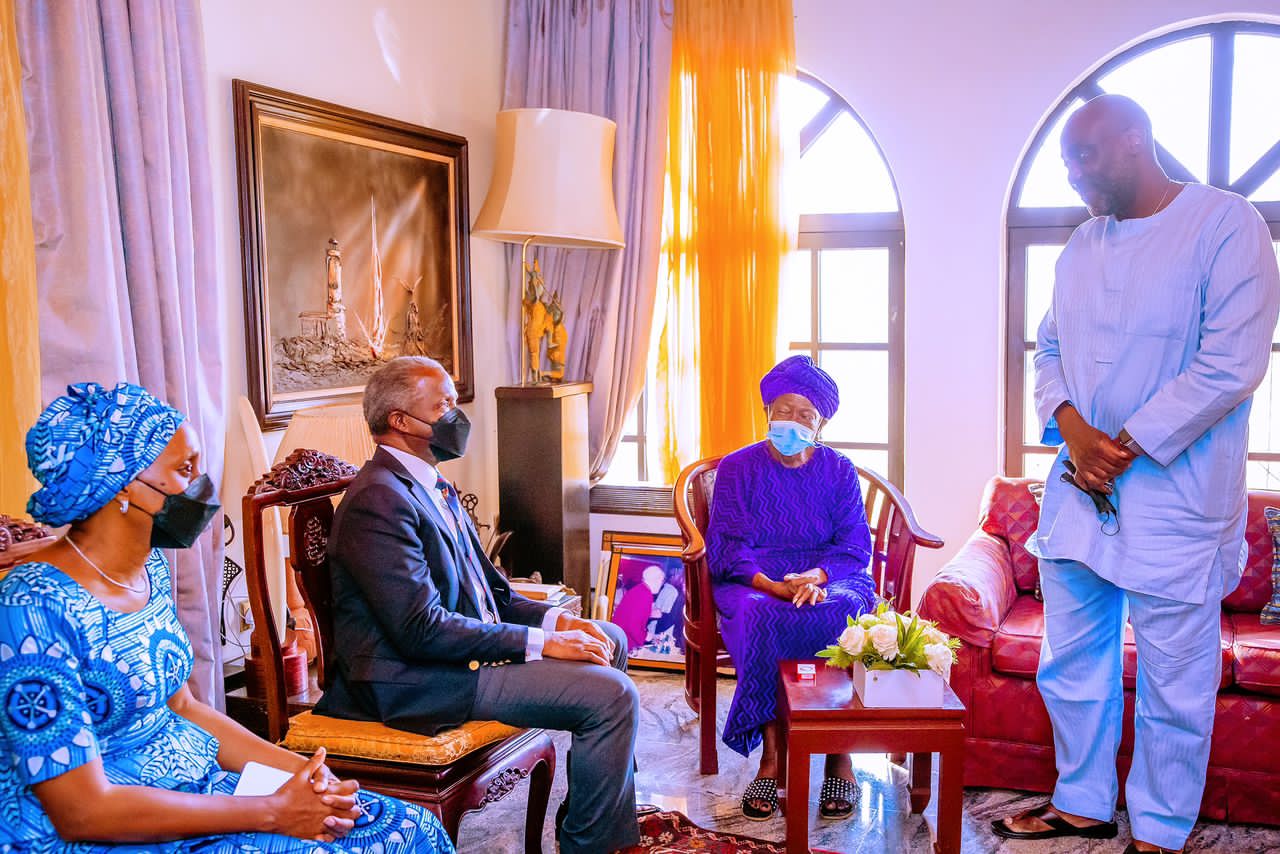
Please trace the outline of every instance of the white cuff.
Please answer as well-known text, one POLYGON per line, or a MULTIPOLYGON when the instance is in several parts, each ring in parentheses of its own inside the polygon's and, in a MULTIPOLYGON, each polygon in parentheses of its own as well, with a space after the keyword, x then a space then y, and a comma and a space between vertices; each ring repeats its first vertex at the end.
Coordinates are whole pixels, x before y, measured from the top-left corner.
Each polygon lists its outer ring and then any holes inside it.
POLYGON ((536 661, 542 659, 542 653, 545 642, 545 633, 542 628, 530 627, 527 630, 527 634, 525 658, 526 662, 536 661))
POLYGON ((559 617, 567 612, 564 608, 556 607, 550 607, 544 616, 541 627, 541 630, 548 633, 556 631, 559 617))

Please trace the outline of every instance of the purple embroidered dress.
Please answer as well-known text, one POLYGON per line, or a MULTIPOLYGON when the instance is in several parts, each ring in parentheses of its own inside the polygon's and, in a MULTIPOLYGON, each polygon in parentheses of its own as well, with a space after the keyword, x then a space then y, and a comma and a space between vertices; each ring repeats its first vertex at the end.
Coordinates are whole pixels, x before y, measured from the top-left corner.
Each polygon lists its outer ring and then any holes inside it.
POLYGON ((846 625, 846 617, 871 611, 877 598, 869 571, 871 541, 856 469, 845 455, 820 444, 808 462, 799 468, 787 468, 770 455, 766 441, 727 454, 718 467, 708 530, 708 559, 724 641, 737 670, 737 685, 722 737, 725 744, 746 756, 762 741, 761 727, 775 719, 780 660, 811 657, 834 640, 846 625), (797 609, 792 603, 751 588, 751 580, 758 571, 779 582, 789 572, 803 572, 819 566, 828 573, 827 600, 797 609))

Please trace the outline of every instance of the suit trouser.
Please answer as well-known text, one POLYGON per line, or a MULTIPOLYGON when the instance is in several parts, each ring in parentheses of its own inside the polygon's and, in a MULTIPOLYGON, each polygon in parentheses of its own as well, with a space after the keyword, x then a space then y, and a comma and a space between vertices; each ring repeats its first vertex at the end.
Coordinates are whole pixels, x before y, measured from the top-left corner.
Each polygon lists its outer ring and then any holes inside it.
POLYGON ((1133 838, 1171 849, 1182 848, 1198 814, 1205 782, 1221 667, 1220 601, 1212 595, 1204 604, 1190 604, 1120 589, 1077 561, 1040 561, 1045 625, 1037 682, 1053 725, 1058 780, 1051 803, 1060 810, 1100 820, 1112 820, 1117 798, 1116 756, 1121 737, 1123 708, 1122 661, 1126 610, 1134 633, 1137 650, 1134 756, 1125 789, 1133 838))
POLYGON ((626 672, 627 641, 624 633, 612 623, 597 622, 616 643, 612 668, 582 662, 551 659, 481 669, 472 714, 473 719, 497 720, 515 726, 572 731, 573 764, 569 782, 570 813, 566 816, 561 833, 561 854, 602 854, 640 842, 636 817, 633 762, 639 719, 639 698, 634 684, 626 672))

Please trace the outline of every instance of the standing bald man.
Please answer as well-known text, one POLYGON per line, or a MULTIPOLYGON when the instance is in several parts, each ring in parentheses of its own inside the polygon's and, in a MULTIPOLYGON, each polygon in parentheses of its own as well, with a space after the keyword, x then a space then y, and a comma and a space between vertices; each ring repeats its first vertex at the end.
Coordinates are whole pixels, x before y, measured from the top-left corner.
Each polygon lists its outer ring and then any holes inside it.
POLYGON ((1058 780, 1050 803, 993 823, 994 832, 1007 838, 1114 837, 1118 786, 1115 763, 1123 715, 1122 646, 1126 615, 1133 626, 1138 656, 1134 756, 1125 791, 1135 852, 1181 850, 1198 814, 1206 775, 1221 666, 1220 602, 1240 581, 1246 506, 1245 466, 1251 394, 1265 375, 1280 302, 1280 275, 1266 224, 1245 198, 1207 186, 1172 182, 1157 162, 1150 120, 1137 102, 1106 94, 1088 102, 1069 118, 1061 142, 1069 179, 1094 217, 1076 229, 1057 264, 1052 304, 1038 331, 1035 400, 1046 444, 1062 446, 1046 484, 1039 527, 1029 546, 1039 558, 1045 625, 1037 682, 1053 724, 1058 780))

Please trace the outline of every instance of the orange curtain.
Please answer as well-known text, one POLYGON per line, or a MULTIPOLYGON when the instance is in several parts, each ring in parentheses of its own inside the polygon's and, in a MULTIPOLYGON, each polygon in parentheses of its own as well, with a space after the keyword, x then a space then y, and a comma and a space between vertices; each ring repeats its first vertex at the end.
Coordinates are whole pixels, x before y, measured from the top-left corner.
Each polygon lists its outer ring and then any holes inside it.
POLYGON ((0 513, 24 515, 26 500, 35 487, 26 465, 24 445, 25 431, 34 421, 40 406, 40 378, 35 256, 24 110, 13 0, 0 0, 0 414, 0 513))
POLYGON ((782 178, 791 147, 781 131, 781 97, 784 78, 795 74, 793 13, 791 0, 676 0, 674 9, 671 96, 668 143, 668 198, 665 249, 667 313, 658 337, 658 387, 655 402, 668 421, 660 456, 668 484, 682 467, 700 456, 724 453, 761 438, 765 419, 757 392, 759 378, 774 364, 781 266, 794 241, 794 224, 784 212, 782 178))

